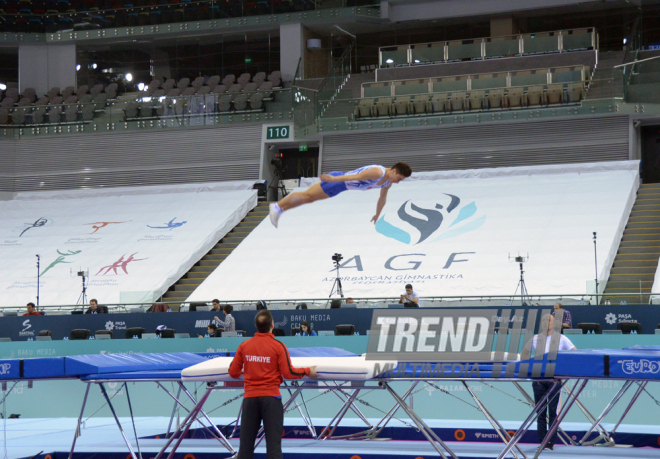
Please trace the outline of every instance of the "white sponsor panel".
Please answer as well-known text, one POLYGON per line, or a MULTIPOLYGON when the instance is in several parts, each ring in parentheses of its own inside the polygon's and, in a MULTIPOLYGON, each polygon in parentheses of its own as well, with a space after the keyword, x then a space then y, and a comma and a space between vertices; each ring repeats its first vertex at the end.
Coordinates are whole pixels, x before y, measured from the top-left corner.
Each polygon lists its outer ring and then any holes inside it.
POLYGON ((336 277, 331 258, 335 252, 343 255, 340 273, 346 297, 399 297, 408 282, 420 296, 509 295, 514 293, 520 277, 519 265, 509 261, 509 255, 530 255, 525 267, 525 281, 530 294, 585 294, 588 281, 594 280, 594 254, 593 231, 597 232, 598 268, 599 279, 606 281, 639 184, 638 161, 626 161, 582 165, 515 168, 418 174, 390 188, 386 204, 376 224, 369 221, 375 214, 379 191, 347 191, 335 197, 299 207, 283 213, 277 230, 267 220, 261 223, 193 293, 188 300, 194 301, 217 297, 227 300, 309 298, 327 298, 336 277))
MULTIPOLYGON (((86 190, 71 192, 19 193, 11 200, 0 202, 0 256, 4 262, 0 268, 0 306, 22 305, 35 300, 37 288, 36 254, 40 254, 40 304, 76 304, 82 289, 82 279, 76 275, 80 271, 88 272, 87 297, 98 299, 100 303, 137 302, 151 302, 163 293, 256 205, 256 191, 251 189, 253 181, 229 184, 206 184, 179 186, 148 187, 144 189, 86 190)), ((120 328, 116 323, 111 328, 120 328)))

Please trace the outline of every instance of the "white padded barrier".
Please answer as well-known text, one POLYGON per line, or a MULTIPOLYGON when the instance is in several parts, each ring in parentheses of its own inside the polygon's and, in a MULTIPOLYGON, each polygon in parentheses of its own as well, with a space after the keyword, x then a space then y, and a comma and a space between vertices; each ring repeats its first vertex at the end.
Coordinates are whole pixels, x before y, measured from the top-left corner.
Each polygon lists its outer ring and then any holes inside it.
MULTIPOLYGON (((23 305, 36 296, 37 284, 36 254, 40 254, 40 303, 48 305, 76 304, 82 289, 82 279, 75 274, 88 271, 87 298, 97 298, 100 304, 117 303, 149 303, 154 301, 185 273, 246 215, 258 203, 252 181, 147 187, 18 193, 12 199, 0 201, 0 257, 3 261, 0 267, 0 306, 23 305)), ((204 300, 223 296, 213 294, 204 300)))
POLYGON ((509 261, 509 255, 531 256, 524 266, 527 289, 531 295, 587 294, 587 282, 594 279, 594 255, 593 232, 597 232, 598 274, 601 282, 607 279, 639 185, 639 161, 418 173, 390 189, 387 202, 376 225, 369 221, 375 213, 379 191, 347 191, 335 197, 299 207, 283 214, 276 230, 266 218, 189 297, 190 302, 219 296, 227 301, 244 299, 245 295, 269 300, 328 297, 335 278, 331 256, 336 252, 344 256, 340 273, 345 297, 399 298, 408 282, 421 297, 513 295, 520 277, 519 264, 509 261))

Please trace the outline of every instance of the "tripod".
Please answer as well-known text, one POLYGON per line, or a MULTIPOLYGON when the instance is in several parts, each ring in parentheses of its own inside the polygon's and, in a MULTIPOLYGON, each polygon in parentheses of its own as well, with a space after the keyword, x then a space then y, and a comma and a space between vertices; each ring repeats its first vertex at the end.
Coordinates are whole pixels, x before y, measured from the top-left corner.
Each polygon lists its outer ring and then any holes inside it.
POLYGON ((519 260, 520 270, 520 279, 516 288, 516 290, 514 293, 514 297, 520 289, 521 301, 521 306, 528 306, 526 299, 531 303, 531 299, 529 296, 526 286, 524 278, 523 262, 519 260))
POLYGON ((339 276, 339 261, 335 261, 336 277, 330 292, 329 298, 332 298, 333 294, 337 293, 338 294, 339 294, 341 298, 344 298, 343 290, 342 288, 341 279, 339 276))
POLYGON ((40 286, 40 255, 38 254, 36 255, 37 259, 37 263, 36 263, 38 275, 37 276, 37 290, 36 301, 36 305, 39 306, 40 286))
POLYGON ((86 285, 86 278, 84 270, 83 272, 79 273, 82 279, 82 290, 80 295, 76 304, 86 305, 87 304, 86 285))

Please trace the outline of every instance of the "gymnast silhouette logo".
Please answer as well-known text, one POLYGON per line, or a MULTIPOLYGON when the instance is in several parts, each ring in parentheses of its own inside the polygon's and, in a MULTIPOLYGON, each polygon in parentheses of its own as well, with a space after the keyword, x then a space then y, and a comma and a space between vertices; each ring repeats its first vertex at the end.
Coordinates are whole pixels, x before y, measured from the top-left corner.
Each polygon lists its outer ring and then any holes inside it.
POLYGON ((173 222, 175 221, 177 217, 174 218, 163 225, 167 225, 165 226, 153 226, 147 225, 147 227, 154 229, 160 229, 171 230, 182 226, 187 223, 187 221, 179 222, 173 222))
POLYGON ((128 264, 132 262, 141 261, 149 258, 137 259, 133 258, 137 253, 137 251, 125 259, 125 254, 121 256, 118 260, 111 264, 103 267, 96 273, 96 276, 101 275, 108 275, 111 270, 114 274, 112 275, 121 275, 116 271, 119 269, 123 270, 125 274, 128 274, 127 269, 128 264), (104 269, 106 271, 101 274, 104 269))
MULTIPOLYGON (((126 223, 124 222, 96 222, 92 223, 88 223, 84 225, 92 225, 92 227, 95 230, 87 234, 93 234, 95 233, 102 228, 103 228, 111 224, 115 224, 126 223)), ((127 221, 125 222, 129 222, 131 221, 127 221)))
POLYGON ((59 255, 55 260, 48 265, 44 271, 40 273, 39 277, 43 276, 50 270, 59 264, 73 263, 73 261, 66 261, 67 257, 74 256, 82 252, 79 250, 76 251, 70 250, 67 252, 61 252, 60 250, 56 250, 59 255))
POLYGON ((36 221, 29 223, 24 223, 24 226, 14 230, 15 232, 20 231, 20 233, 18 237, 22 237, 28 230, 32 229, 39 228, 50 225, 54 222, 50 218, 40 217, 36 221))
POLYGON ((445 194, 446 198, 442 197, 442 203, 436 203, 432 209, 419 206, 410 200, 403 203, 399 208, 395 216, 384 214, 378 221, 375 226, 376 231, 385 236, 406 244, 418 245, 424 242, 433 242, 454 237, 480 228, 485 223, 486 215, 479 216, 477 206, 474 201, 461 206, 461 199, 455 195, 445 194))

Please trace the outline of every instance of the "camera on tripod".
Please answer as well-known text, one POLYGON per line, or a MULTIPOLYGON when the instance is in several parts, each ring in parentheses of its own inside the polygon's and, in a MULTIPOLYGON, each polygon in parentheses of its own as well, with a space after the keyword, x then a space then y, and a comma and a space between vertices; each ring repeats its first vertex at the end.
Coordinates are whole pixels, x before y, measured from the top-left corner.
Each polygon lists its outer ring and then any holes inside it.
POLYGON ((85 277, 86 275, 87 274, 83 271, 78 271, 77 274, 77 276, 81 277, 85 277))
POLYGON ((516 256, 515 258, 515 262, 519 263, 523 263, 525 261, 523 257, 521 256, 516 256))
POLYGON ((332 261, 333 259, 334 263, 339 264, 343 258, 342 254, 336 253, 332 256, 332 261))

